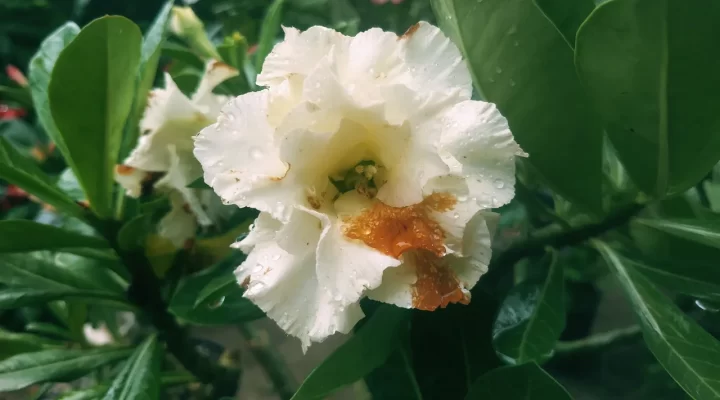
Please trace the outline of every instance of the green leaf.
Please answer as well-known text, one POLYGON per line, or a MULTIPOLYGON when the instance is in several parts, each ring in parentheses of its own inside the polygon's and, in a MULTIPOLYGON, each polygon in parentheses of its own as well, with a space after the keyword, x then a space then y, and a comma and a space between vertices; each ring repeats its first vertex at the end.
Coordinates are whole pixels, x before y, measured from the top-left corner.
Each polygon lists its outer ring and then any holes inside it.
POLYGON ((171 59, 180 61, 198 70, 203 70, 204 66, 204 61, 189 48, 176 43, 168 42, 163 43, 161 48, 162 54, 171 58, 171 59))
POLYGON ((188 188, 201 189, 208 189, 211 187, 205 182, 204 177, 201 176, 193 181, 188 185, 187 186, 188 188))
POLYGON ((641 323, 645 341, 654 355, 667 371, 690 396, 697 399, 715 399, 720 397, 720 358, 720 342, 701 328, 693 319, 687 316, 669 299, 661 291, 657 289, 645 275, 619 257, 616 252, 604 243, 596 241, 594 244, 616 275, 632 303, 641 323))
POLYGON ((249 300, 243 297, 243 291, 235 280, 233 271, 246 257, 240 252, 235 252, 221 262, 209 268, 189 276, 181 280, 174 295, 171 300, 169 308, 172 313, 180 318, 193 323, 203 325, 219 325, 250 321, 263 317, 264 313, 249 300))
POLYGON ((570 394, 554 379, 535 363, 521 364, 523 365, 501 367, 487 373, 474 381, 467 395, 464 400, 484 400, 500 398, 504 400, 572 400, 570 394))
POLYGON ((576 34, 579 28, 595 7, 593 1, 559 0, 532 0, 536 5, 545 15, 562 35, 565 40, 571 48, 575 47, 576 34))
POLYGON ((30 61, 28 79, 31 91, 33 103, 38 116, 39 121, 49 136, 56 145, 62 154, 68 154, 63 136, 59 133, 51 113, 48 92, 48 88, 50 83, 51 73, 60 54, 63 50, 77 35, 81 29, 73 22, 67 22, 48 36, 42 43, 39 49, 30 61))
POLYGON ((158 346, 156 336, 152 335, 139 345, 114 380, 110 388, 104 396, 103 400, 128 400, 141 398, 154 399, 159 398, 160 392, 160 365, 162 361, 162 348, 158 346))
POLYGON ((360 20, 360 16, 351 3, 347 0, 334 0, 328 3, 330 10, 330 17, 332 24, 332 28, 339 31, 348 36, 354 36, 359 32, 360 20))
POLYGON ((634 222, 640 223, 663 232, 689 240, 720 249, 720 221, 708 220, 684 219, 635 219, 634 222))
POLYGON ((168 0, 160 11, 146 33, 142 45, 137 81, 137 86, 131 111, 126 121, 125 126, 120 153, 118 159, 120 160, 125 158, 136 144, 139 134, 139 121, 146 106, 149 92, 152 88, 156 73, 158 64, 162 50, 162 45, 165 40, 167 27, 173 4, 173 0, 168 0))
POLYGON ((493 344, 499 357, 509 364, 522 364, 533 361, 539 363, 543 362, 552 356, 558 340, 565 326, 565 293, 563 268, 557 260, 557 256, 554 251, 548 258, 550 263, 549 270, 544 282, 525 281, 512 288, 506 297, 501 306, 493 328, 493 344))
POLYGON ((714 38, 720 36, 720 3, 703 0, 614 0, 603 3, 590 15, 577 34, 576 63, 578 73, 606 122, 607 132, 629 174, 642 191, 658 197, 683 192, 698 182, 720 158, 720 119, 717 115, 715 104, 720 103, 720 80, 714 79, 720 67, 720 58, 714 38))
POLYGON ((62 52, 56 61, 49 87, 50 108, 56 125, 66 145, 65 159, 71 167, 88 198, 91 208, 102 217, 112 217, 113 188, 114 184, 113 173, 121 144, 123 127, 130 111, 135 90, 135 75, 131 71, 136 71, 140 62, 141 34, 136 25, 124 17, 103 17, 90 22, 62 52))
POLYGON ((26 331, 60 339, 72 341, 73 339, 72 333, 67 329, 63 327, 50 323, 36 322, 31 322, 26 325, 25 328, 26 331))
POLYGON ((6 221, 0 221, 0 237, 4 237, 0 244, 0 253, 11 252, 22 252, 38 250, 49 250, 67 248, 83 247, 104 249, 108 247, 107 242, 100 238, 82 235, 52 226, 25 220, 8 220, 6 221))
POLYGON ((390 305, 384 305, 375 311, 368 321, 350 338, 319 365, 305 380, 292 398, 293 400, 320 399, 324 398, 337 389, 350 384, 362 378, 384 363, 399 345, 400 333, 406 328, 409 321, 409 311, 390 305))
POLYGON ((121 249, 126 250, 135 250, 143 247, 147 236, 152 231, 151 219, 150 221, 151 214, 145 214, 138 215, 123 225, 119 231, 117 236, 118 243, 121 249))
POLYGON ((272 4, 267 9, 266 14, 262 23, 261 31, 255 54, 255 71, 261 71, 265 59, 271 51, 280 32, 281 28, 282 17, 283 11, 282 11, 284 0, 273 0, 272 4))
POLYGON ((124 301, 124 286, 111 271, 91 265, 76 262, 66 263, 57 258, 53 259, 46 253, 25 253, 21 254, 5 254, 0 259, 0 282, 10 287, 0 289, 0 308, 9 308, 40 301, 46 301, 68 297, 87 297, 120 301, 124 301))
POLYGON ((130 350, 113 348, 101 348, 92 350, 64 349, 58 349, 22 354, 11 357, 0 362, 0 391, 8 391, 21 389, 32 384, 51 381, 71 381, 88 373, 101 366, 126 357, 130 354, 130 350))
POLYGON ((11 356, 18 354, 39 351, 46 348, 57 347, 61 346, 61 343, 38 336, 25 333, 16 333, 0 329, 0 360, 3 360, 11 356))
POLYGON ((41 200, 71 215, 81 218, 85 217, 85 210, 51 183, 46 175, 42 172, 34 161, 22 155, 4 138, 0 137, 0 178, 9 182, 36 196, 41 200))
POLYGON ((0 85, 0 94, 16 102, 23 107, 32 108, 33 106, 31 95, 28 89, 24 87, 9 87, 0 85))
MULTIPOLYGON (((433 0, 432 4, 441 27, 460 49, 468 63, 476 87, 484 98, 494 103, 508 120, 510 128, 519 144, 529 155, 527 162, 543 180, 562 196, 590 211, 601 212, 601 191, 602 129, 578 79, 573 62, 573 52, 556 28, 530 0, 433 0), (568 149, 583 149, 574 152, 568 149)), ((590 4, 592 0, 576 0, 590 4)))

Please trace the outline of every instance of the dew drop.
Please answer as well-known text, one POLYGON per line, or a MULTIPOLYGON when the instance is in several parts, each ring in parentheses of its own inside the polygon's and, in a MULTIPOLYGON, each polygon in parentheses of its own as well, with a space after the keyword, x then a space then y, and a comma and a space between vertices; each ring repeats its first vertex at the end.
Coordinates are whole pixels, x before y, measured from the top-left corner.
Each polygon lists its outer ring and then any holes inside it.
POLYGON ((457 196, 457 201, 460 202, 464 202, 468 200, 468 197, 464 195, 461 195, 457 196))
POLYGON ((215 309, 219 308, 223 304, 225 300, 225 296, 223 296, 221 297, 215 301, 208 304, 207 307, 210 309, 215 309))
POLYGON ((503 72, 502 67, 501 69, 498 65, 495 70, 497 74, 501 74, 503 72))
POLYGON ((494 182, 495 187, 499 189, 502 189, 505 185, 504 181, 500 179, 495 179, 494 182))
POLYGON ((453 216, 454 219, 458 219, 460 216, 458 213, 454 213, 453 216))
POLYGON ((514 47, 518 47, 520 43, 518 42, 520 41, 514 41, 514 44, 513 42, 514 47))
POLYGON ((249 155, 251 159, 258 160, 262 158, 263 156, 262 150, 256 147, 252 147, 249 151, 249 155))
POLYGON ((495 79, 493 78, 489 78, 489 82, 492 83, 496 82, 495 81, 495 79))
POLYGON ((280 259, 280 255, 279 254, 275 254, 270 258, 275 261, 276 261, 280 259))
POLYGON ((512 88, 513 87, 516 85, 516 82, 512 79, 509 80, 509 84, 512 88))
POLYGON ((250 224, 248 228, 250 232, 251 231, 255 228, 255 225, 254 224, 250 224))

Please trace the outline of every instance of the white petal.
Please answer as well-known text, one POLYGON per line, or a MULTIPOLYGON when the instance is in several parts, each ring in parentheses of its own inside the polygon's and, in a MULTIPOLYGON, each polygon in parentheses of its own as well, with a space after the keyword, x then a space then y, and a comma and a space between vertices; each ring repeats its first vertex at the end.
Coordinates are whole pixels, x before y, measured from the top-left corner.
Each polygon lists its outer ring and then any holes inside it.
POLYGON ((145 171, 125 165, 117 165, 115 168, 114 175, 115 181, 119 183, 126 191, 127 195, 134 198, 138 198, 141 194, 142 188, 142 183, 149 175, 149 173, 145 171))
MULTIPOLYGON (((312 224, 308 225, 297 222, 306 228, 303 238, 296 238, 311 244, 307 251, 290 254, 273 241, 257 244, 236 272, 239 282, 248 284, 245 296, 256 304, 286 332, 299 338, 305 349, 313 342, 319 342, 336 332, 348 333, 351 329, 364 315, 356 303, 345 307, 333 299, 327 289, 321 286, 316 273, 315 247, 320 235, 320 227, 312 224)), ((303 211, 296 211, 293 218, 303 211)), ((298 215, 301 219, 306 216, 298 215)))
POLYGON ((223 105, 228 102, 231 98, 227 96, 216 95, 212 92, 214 88, 224 81, 239 74, 238 70, 224 63, 214 60, 209 60, 206 64, 204 72, 197 89, 192 98, 192 103, 205 114, 208 119, 212 120, 216 119, 223 105))
POLYGON ((476 202, 471 200, 468 187, 464 178, 458 176, 448 175, 444 176, 432 178, 423 188, 425 198, 435 193, 446 193, 451 195, 456 199, 456 204, 449 210, 441 212, 433 210, 430 214, 430 217, 439 224, 444 233, 444 245, 453 253, 459 256, 463 256, 463 238, 465 229, 471 219, 481 208, 476 202))
POLYGON ((283 27, 285 34, 285 39, 275 46, 264 62, 261 73, 257 77, 256 81, 257 85, 269 87, 280 83, 292 74, 307 75, 315 68, 319 60, 326 56, 332 47, 346 45, 346 37, 333 30, 318 26, 314 26, 305 31, 301 32, 294 28, 283 27))
MULTIPOLYGON (((382 281, 383 270, 400 265, 400 261, 369 247, 361 241, 349 239, 344 235, 341 228, 342 224, 340 219, 330 217, 323 213, 308 210, 306 211, 322 221, 323 229, 317 248, 317 276, 321 286, 327 287, 333 298, 343 306, 358 302, 366 291, 378 287, 382 281)), ((364 203, 361 199, 353 207, 352 200, 345 199, 344 204, 346 208, 355 208, 358 214, 364 207, 364 203)))
POLYGON ((167 172, 154 186, 161 191, 176 191, 181 194, 185 202, 196 217, 200 225, 207 226, 212 225, 213 222, 205 211, 199 195, 200 189, 195 189, 186 187, 202 174, 202 170, 199 164, 189 151, 178 152, 175 146, 171 145, 168 149, 171 161, 167 172))
POLYGON ((247 236, 240 241, 233 244, 231 247, 240 249, 242 251, 247 254, 258 244, 274 240, 277 233, 283 226, 281 222, 273 218, 270 214, 262 212, 255 220, 247 236))
POLYGON ((268 90, 241 95, 223 108, 223 113, 216 123, 204 129, 196 136, 194 154, 204 169, 204 179, 224 201, 233 203, 241 207, 249 206, 269 213, 282 220, 286 220, 289 214, 288 204, 294 204, 302 195, 302 189, 292 184, 286 175, 291 167, 279 159, 279 151, 273 139, 274 130, 268 123, 266 117, 268 90))
POLYGON ((433 91, 443 93, 453 93, 457 91, 465 99, 469 100, 472 93, 472 78, 459 50, 438 28, 425 22, 419 22, 408 30, 400 39, 404 45, 400 56, 409 69, 412 77, 408 82, 408 86, 417 91, 433 91))
POLYGON ((480 101, 464 101, 449 109, 442 117, 442 131, 441 148, 447 158, 446 162, 457 167, 455 172, 467 177, 470 194, 483 208, 499 207, 509 202, 514 195, 515 175, 515 157, 525 155, 513 138, 506 121, 493 104, 480 101))
POLYGON ((171 210, 162 218, 158 224, 158 234, 163 237, 171 241, 176 248, 183 248, 187 246, 189 241, 195 238, 197 227, 197 222, 194 214, 188 209, 182 196, 176 192, 170 193, 171 210))

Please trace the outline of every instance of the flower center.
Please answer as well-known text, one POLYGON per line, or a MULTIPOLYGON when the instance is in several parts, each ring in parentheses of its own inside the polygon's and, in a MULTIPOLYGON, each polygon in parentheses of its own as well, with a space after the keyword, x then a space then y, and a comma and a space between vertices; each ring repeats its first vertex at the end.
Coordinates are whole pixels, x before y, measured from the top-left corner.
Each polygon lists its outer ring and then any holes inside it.
POLYGON ((380 169, 373 160, 362 160, 349 170, 342 176, 337 179, 329 177, 330 181, 336 188, 340 194, 355 190, 360 194, 371 199, 375 197, 379 188, 375 179, 380 169))

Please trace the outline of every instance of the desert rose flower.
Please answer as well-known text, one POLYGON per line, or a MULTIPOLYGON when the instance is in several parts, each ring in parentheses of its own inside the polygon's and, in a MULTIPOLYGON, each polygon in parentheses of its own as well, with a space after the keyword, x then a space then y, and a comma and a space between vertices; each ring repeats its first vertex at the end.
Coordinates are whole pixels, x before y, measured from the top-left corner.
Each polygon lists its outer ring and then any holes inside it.
POLYGON ((262 211, 247 237, 234 245, 249 255, 236 271, 237 280, 246 288, 245 294, 287 332, 300 338, 304 348, 336 332, 347 332, 364 316, 357 302, 365 297, 403 307, 427 310, 470 301, 470 291, 487 268, 491 255, 490 242, 497 216, 488 210, 510 202, 514 194, 515 157, 525 155, 512 137, 506 120, 491 103, 471 100, 472 80, 458 49, 434 26, 420 22, 401 36, 374 28, 351 38, 319 26, 303 32, 285 27, 285 38, 268 56, 256 82, 267 89, 239 96, 224 107, 217 122, 201 131, 195 139, 195 155, 203 167, 205 180, 225 202, 262 211))
POLYGON ((182 93, 169 75, 165 76, 165 88, 151 90, 146 110, 140 124, 142 134, 136 147, 122 164, 116 167, 115 178, 131 197, 138 197, 141 193, 143 183, 156 175, 163 175, 154 185, 156 189, 169 193, 172 210, 159 224, 159 233, 172 241, 178 247, 185 246, 187 241, 194 237, 198 224, 207 226, 213 222, 208 213, 208 208, 213 206, 211 196, 207 196, 202 190, 187 188, 192 181, 202 174, 200 165, 193 155, 193 136, 217 119, 222 107, 231 97, 213 94, 212 90, 223 81, 238 74, 237 70, 221 62, 209 61, 195 93, 189 98, 182 93))

